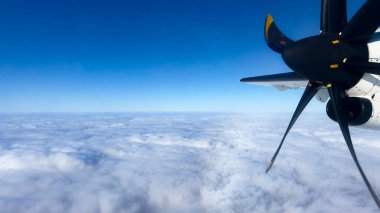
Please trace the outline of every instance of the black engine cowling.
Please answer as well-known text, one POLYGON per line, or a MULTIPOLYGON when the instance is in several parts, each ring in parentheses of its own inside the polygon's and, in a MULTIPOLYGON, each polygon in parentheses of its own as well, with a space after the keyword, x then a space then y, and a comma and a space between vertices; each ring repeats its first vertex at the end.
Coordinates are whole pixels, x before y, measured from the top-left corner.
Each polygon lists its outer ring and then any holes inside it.
MULTIPOLYGON (((347 97, 344 101, 344 110, 348 118, 348 122, 350 126, 359 126, 365 124, 371 117, 373 111, 373 107, 371 102, 370 100, 365 98, 351 97, 347 97)), ((329 118, 337 122, 336 118, 332 104, 331 100, 329 100, 326 106, 326 111, 329 118)))

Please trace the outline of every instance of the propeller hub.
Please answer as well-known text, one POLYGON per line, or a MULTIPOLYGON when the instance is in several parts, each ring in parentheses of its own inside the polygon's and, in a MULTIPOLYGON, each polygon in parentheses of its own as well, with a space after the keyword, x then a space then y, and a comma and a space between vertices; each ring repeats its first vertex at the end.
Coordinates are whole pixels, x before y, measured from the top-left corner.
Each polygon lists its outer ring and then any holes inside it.
POLYGON ((340 40, 338 35, 334 34, 324 34, 303 39, 293 43, 293 44, 285 49, 282 53, 283 60, 292 70, 313 82, 319 82, 323 83, 334 82, 339 82, 344 87, 351 87, 357 83, 363 75, 351 72, 347 72, 342 65, 347 58, 361 57, 360 53, 357 49, 346 43, 340 40))

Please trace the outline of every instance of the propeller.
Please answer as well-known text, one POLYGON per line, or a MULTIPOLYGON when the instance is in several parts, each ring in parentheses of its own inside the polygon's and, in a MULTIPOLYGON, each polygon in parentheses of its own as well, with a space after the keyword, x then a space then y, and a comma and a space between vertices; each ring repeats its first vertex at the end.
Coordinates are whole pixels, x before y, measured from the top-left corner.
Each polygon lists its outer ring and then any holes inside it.
POLYGON ((343 65, 347 67, 347 69, 349 69, 355 72, 364 73, 369 73, 377 75, 380 75, 380 63, 374 63, 366 61, 356 61, 351 59, 347 59, 343 61, 343 65))
POLYGON ((328 33, 339 33, 341 29, 345 28, 344 27, 347 23, 347 19, 346 0, 337 0, 333 1, 329 0, 322 0, 321 3, 321 16, 320 25, 321 34, 328 33))
POLYGON ((341 34, 342 38, 347 41, 353 42, 364 43, 368 42, 368 41, 379 26, 380 20, 380 0, 367 0, 365 3, 353 17, 348 24, 343 30, 341 34))
POLYGON ((283 34, 278 28, 274 22, 272 16, 268 15, 266 19, 265 26, 265 39, 269 47, 276 52, 281 53, 290 45, 294 42, 283 34))
POLYGON ((332 101, 333 107, 335 113, 341 130, 349 150, 358 169, 363 179, 375 202, 379 209, 380 209, 380 201, 369 182, 366 176, 361 167, 356 155, 352 142, 350 135, 348 124, 348 120, 346 115, 343 110, 343 101, 345 97, 345 91, 338 85, 340 84, 329 84, 327 86, 330 97, 332 101))
POLYGON ((278 154, 287 135, 290 130, 302 112, 310 101, 315 95, 318 91, 321 86, 321 85, 316 83, 314 84, 310 82, 309 82, 302 96, 296 109, 288 126, 279 146, 276 151, 269 164, 266 170, 267 173, 271 168, 278 154))
POLYGON ((368 62, 368 50, 367 43, 380 24, 380 0, 367 0, 349 22, 347 23, 346 0, 322 0, 321 13, 320 33, 321 34, 296 41, 291 40, 283 33, 278 28, 271 15, 267 16, 265 24, 265 39, 269 47, 276 52, 281 54, 285 63, 296 73, 309 81, 279 145, 266 170, 267 173, 272 167, 274 162, 282 147, 286 137, 296 121, 309 102, 322 87, 328 89, 329 94, 337 120, 345 141, 355 163, 372 197, 380 210, 380 201, 370 184, 358 161, 351 139, 349 130, 347 113, 344 106, 344 101, 347 96, 346 91, 358 83, 365 73, 380 75, 380 64, 368 62))

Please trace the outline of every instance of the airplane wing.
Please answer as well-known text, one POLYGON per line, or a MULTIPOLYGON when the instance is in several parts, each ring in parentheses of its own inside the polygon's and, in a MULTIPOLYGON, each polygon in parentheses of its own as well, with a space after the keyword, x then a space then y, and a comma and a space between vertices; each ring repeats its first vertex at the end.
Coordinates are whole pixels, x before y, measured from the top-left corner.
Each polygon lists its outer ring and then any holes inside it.
POLYGON ((272 86, 282 91, 282 90, 291 89, 296 89, 300 87, 304 87, 307 85, 308 81, 307 79, 301 76, 294 72, 288 72, 290 73, 285 73, 269 75, 260 76, 254 77, 244 78, 240 80, 241 82, 246 83, 260 85, 272 86))

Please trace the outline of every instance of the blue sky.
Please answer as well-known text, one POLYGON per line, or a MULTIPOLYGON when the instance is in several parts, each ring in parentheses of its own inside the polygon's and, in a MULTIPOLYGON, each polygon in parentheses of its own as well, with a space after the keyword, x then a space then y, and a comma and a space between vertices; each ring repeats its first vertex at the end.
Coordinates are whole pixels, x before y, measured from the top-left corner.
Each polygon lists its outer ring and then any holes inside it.
MULTIPOLYGON (((267 47, 263 38, 263 27, 266 14, 271 13, 279 27, 291 38, 295 40, 319 33, 319 25, 320 1, 239 0, 235 1, 167 0, 120 0, 106 1, 64 0, 60 1, 40 0, 32 1, 22 0, 0 1, 0 112, 69 112, 190 111, 275 112, 292 112, 297 103, 302 91, 289 91, 281 92, 269 87, 261 87, 243 84, 238 81, 243 77, 284 72, 290 71, 283 63, 280 56, 267 47)), ((365 1, 348 1, 350 16, 365 1)), ((314 101, 308 109, 312 111, 324 111, 324 105, 314 101)))

